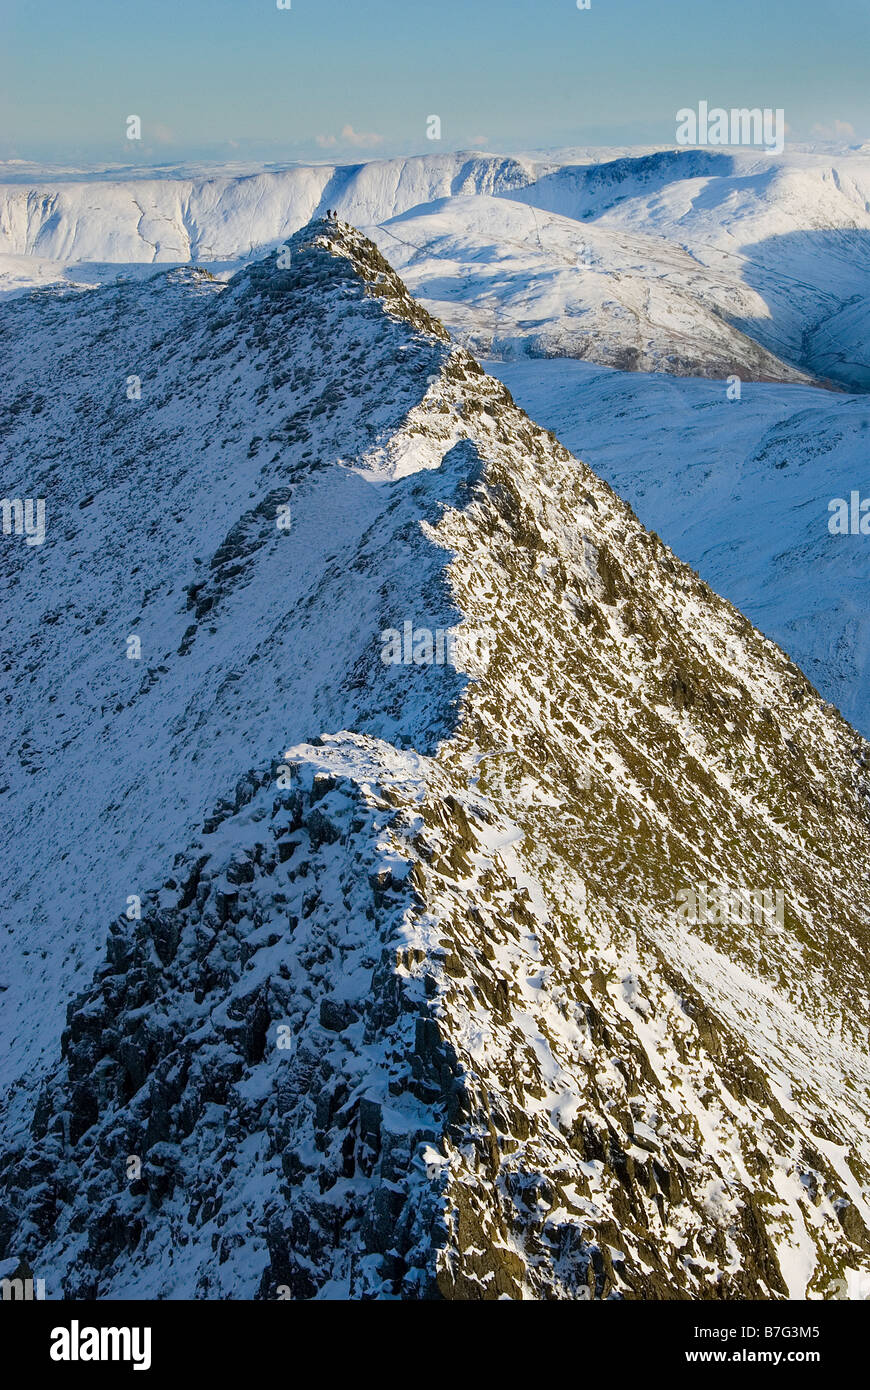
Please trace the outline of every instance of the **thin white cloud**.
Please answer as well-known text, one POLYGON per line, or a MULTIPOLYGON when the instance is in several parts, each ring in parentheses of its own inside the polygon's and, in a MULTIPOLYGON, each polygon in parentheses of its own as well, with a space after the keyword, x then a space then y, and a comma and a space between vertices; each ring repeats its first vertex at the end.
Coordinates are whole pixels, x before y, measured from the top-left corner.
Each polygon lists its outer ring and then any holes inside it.
POLYGON ((852 123, 835 119, 832 125, 815 124, 812 128, 812 134, 820 138, 836 140, 855 139, 856 133, 852 123))
POLYGON ((355 148, 374 148, 383 143, 384 137, 378 134, 369 132, 358 132, 350 124, 346 124, 341 131, 340 137, 337 138, 333 135, 320 134, 315 137, 317 145, 323 148, 332 148, 339 144, 351 146, 355 148))

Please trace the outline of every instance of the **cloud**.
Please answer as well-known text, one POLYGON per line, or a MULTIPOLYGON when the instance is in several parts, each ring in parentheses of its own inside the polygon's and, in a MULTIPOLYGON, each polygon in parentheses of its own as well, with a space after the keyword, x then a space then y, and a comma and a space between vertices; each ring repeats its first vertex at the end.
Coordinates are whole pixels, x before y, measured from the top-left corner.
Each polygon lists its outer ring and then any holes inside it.
POLYGON ((351 146, 355 148, 373 148, 383 143, 384 137, 375 133, 357 132, 349 123, 342 128, 339 139, 332 135, 316 135, 316 143, 322 148, 332 148, 339 144, 351 146))
POLYGON ((352 125, 345 125, 341 133, 342 139, 353 146, 361 148, 370 148, 383 143, 384 136, 373 133, 354 132, 352 125))
POLYGON ((166 125, 159 123, 152 124, 148 132, 155 141, 160 144, 171 144, 175 142, 175 133, 166 125))
POLYGON ((834 120, 833 125, 825 125, 817 124, 812 127, 812 134, 822 139, 841 140, 856 139, 856 133, 852 124, 846 121, 834 120))
POLYGON ((469 144, 473 148, 481 148, 489 144, 489 137, 484 135, 475 135, 470 138, 469 144))

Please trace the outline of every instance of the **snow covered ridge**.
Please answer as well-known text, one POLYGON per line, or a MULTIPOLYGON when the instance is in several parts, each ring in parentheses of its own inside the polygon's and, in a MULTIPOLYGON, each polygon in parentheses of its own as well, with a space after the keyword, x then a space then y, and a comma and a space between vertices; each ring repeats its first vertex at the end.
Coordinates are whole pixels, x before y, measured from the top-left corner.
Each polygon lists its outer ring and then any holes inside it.
POLYGON ((220 273, 268 250, 330 208, 369 233, 406 279, 410 289, 475 354, 578 357, 635 371, 779 381, 819 380, 862 390, 870 388, 867 317, 870 215, 870 154, 865 150, 771 156, 762 150, 682 148, 631 155, 585 151, 546 158, 461 152, 348 166, 316 165, 254 172, 154 171, 154 175, 35 176, 0 182, 0 287, 9 293, 56 281, 95 285, 158 263, 198 263, 220 273))
POLYGON ((47 293, 7 303, 0 315, 0 378, 9 384, 3 435, 6 491, 47 496, 53 521, 42 547, 0 547, 8 658, 0 678, 11 764, 0 831, 7 899, 1 941, 0 1258, 45 1281, 48 1297, 434 1298, 835 1297, 870 1273, 870 1129, 867 973, 870 750, 775 646, 671 554, 596 475, 535 424, 412 297, 369 240, 345 226, 317 222, 292 238, 289 270, 272 255, 223 284, 185 270, 84 295, 47 293), (413 660, 413 634, 421 630, 472 634, 490 653, 484 670, 413 660), (782 913, 721 911, 727 887, 782 894, 782 913), (382 633, 412 623, 412 661, 383 662, 382 633), (678 916, 678 894, 703 888, 720 910, 678 916))

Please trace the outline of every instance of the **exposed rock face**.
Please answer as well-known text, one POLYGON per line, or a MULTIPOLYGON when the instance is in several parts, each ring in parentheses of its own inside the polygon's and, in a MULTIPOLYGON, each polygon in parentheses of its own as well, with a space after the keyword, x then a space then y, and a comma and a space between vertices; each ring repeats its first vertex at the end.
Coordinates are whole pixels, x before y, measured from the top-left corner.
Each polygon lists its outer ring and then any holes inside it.
POLYGON ((452 1070, 434 1065, 424 992, 403 965, 415 953, 401 943, 401 876, 408 868, 394 795, 364 797, 353 782, 325 769, 342 766, 339 751, 319 761, 313 748, 309 760, 293 764, 294 788, 276 791, 273 772, 241 778, 232 805, 212 817, 199 845, 175 866, 161 905, 137 922, 115 923, 95 985, 70 1005, 62 1077, 41 1095, 32 1130, 37 1145, 10 1177, 24 1188, 29 1219, 58 1233, 60 1262, 69 1265, 67 1295, 94 1298, 132 1259, 165 1269, 168 1293, 183 1294, 178 1259, 199 1296, 276 1296, 280 1285, 294 1298, 310 1298, 331 1279, 347 1279, 352 1293, 401 1285, 413 1297, 434 1287, 433 1234, 446 1236, 438 1191, 417 1155, 441 1137, 434 1103, 452 1094, 452 1070), (370 1259, 394 1250, 390 1275, 374 1278, 370 1259), (398 849, 388 864, 377 849, 379 833, 393 836, 398 849), (51 1172, 58 1181, 33 1183, 51 1172))
MULTIPOLYGON (((209 710, 213 664, 194 653, 227 628, 260 659, 278 622, 289 623, 313 697, 234 662, 235 683, 272 703, 248 725, 254 768, 207 801, 216 780, 197 789, 197 822, 162 863, 139 919, 83 917, 83 927, 106 954, 69 1006, 59 1066, 17 1079, 0 1175, 2 1252, 55 1273, 50 1296, 537 1299, 830 1297, 846 1269, 870 1269, 867 1014, 867 747, 785 657, 651 536, 609 489, 529 420, 413 300, 371 244, 345 227, 317 224, 292 240, 292 271, 267 261, 185 308, 186 352, 235 351, 241 324, 270 361, 300 320, 329 365, 330 401, 345 403, 341 457, 299 458, 319 426, 309 407, 307 441, 284 441, 253 502, 220 530, 208 569, 178 605, 177 626, 195 620, 158 676, 185 691, 172 733, 192 756, 237 706, 209 710), (300 525, 326 511, 349 467, 377 484, 336 568, 317 573, 282 611, 274 517, 287 477, 306 489, 300 525), (460 624, 459 670, 427 660, 383 663, 382 629, 460 624), (352 343, 366 338, 379 375, 361 387, 352 343), (354 615, 368 625, 355 647, 341 625, 354 615), (280 737, 306 724, 299 741, 277 762, 280 737)), ((203 514, 217 507, 224 479, 197 472, 203 514)), ((208 390, 234 412, 233 365, 208 390)), ((150 835, 156 796, 127 811, 150 835)), ((282 389, 282 371, 262 389, 266 419, 282 389)))

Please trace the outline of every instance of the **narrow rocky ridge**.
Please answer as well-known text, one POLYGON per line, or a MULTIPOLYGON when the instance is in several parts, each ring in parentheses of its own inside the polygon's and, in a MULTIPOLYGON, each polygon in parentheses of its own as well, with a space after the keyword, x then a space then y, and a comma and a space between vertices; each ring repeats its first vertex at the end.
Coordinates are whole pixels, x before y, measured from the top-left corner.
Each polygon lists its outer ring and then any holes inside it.
MULTIPOLYGON (((400 707, 393 737, 320 725, 286 755, 246 774, 179 853, 137 921, 116 920, 95 978, 70 1006, 60 1071, 43 1086, 31 1127, 2 1156, 0 1237, 11 1254, 57 1271, 53 1296, 117 1297, 160 1280, 161 1296, 419 1298, 762 1298, 834 1296, 848 1270, 870 1268, 867 1016, 867 747, 772 644, 674 557, 592 473, 537 427, 410 296, 372 244, 348 227, 318 223, 293 239, 291 272, 270 258, 222 290, 268 340, 262 307, 288 294, 348 296, 349 314, 377 314, 376 335, 403 329, 418 361, 439 364, 397 420, 341 463, 375 482, 385 503, 358 545, 361 568, 391 513, 413 530, 415 574, 421 537, 474 652, 431 712, 434 672, 427 666, 383 667, 376 629, 358 673, 363 710, 400 707), (676 896, 706 883, 782 893, 783 912, 742 921, 686 921, 676 896)), ((229 621, 239 586, 261 586, 276 542, 264 529, 279 492, 271 490, 226 540, 189 604, 200 623, 229 621)), ((411 584, 382 593, 383 627, 433 616, 430 598, 411 584)), ((314 644, 326 611, 314 588, 309 604, 314 644)))

